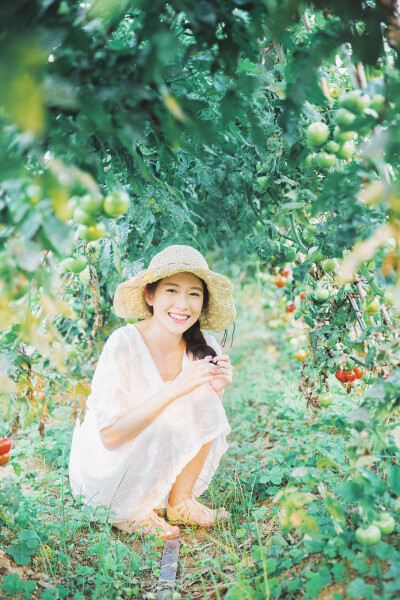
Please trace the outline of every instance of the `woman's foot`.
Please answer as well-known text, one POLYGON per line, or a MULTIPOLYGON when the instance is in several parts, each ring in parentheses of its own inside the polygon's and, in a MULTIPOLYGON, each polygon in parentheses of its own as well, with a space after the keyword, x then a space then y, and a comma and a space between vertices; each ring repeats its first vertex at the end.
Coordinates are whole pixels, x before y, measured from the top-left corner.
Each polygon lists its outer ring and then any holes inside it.
POLYGON ((118 529, 131 534, 136 533, 147 535, 151 534, 156 535, 163 539, 168 539, 176 537, 180 535, 180 531, 179 527, 171 525, 153 511, 146 517, 136 521, 126 521, 112 524, 118 529))
POLYGON ((167 508, 167 515, 170 522, 179 523, 185 523, 196 524, 205 527, 215 525, 216 521, 226 521, 230 515, 224 507, 214 510, 200 503, 192 496, 187 498, 183 498, 182 501, 173 506, 168 503, 167 508))

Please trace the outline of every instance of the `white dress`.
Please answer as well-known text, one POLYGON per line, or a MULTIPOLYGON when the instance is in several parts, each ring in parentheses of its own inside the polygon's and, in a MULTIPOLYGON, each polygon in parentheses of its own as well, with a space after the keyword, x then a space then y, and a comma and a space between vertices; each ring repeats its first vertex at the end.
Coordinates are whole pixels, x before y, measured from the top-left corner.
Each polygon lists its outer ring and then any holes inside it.
MULTIPOLYGON (((146 400, 166 385, 158 371, 145 342, 135 325, 129 324, 114 331, 106 342, 96 367, 84 421, 80 426, 79 419, 74 429, 69 464, 69 477, 73 495, 92 507, 106 506, 109 510, 108 522, 117 522, 140 519, 148 515, 152 509, 166 508, 169 492, 177 476, 188 462, 194 458, 204 444, 213 440, 211 449, 193 490, 194 496, 200 496, 207 488, 228 446, 226 439, 231 430, 220 398, 208 383, 177 399, 167 406, 156 419, 135 438, 122 444, 114 450, 107 450, 101 441, 100 430, 114 423, 118 417, 146 400)), ((206 342, 220 354, 221 350, 214 337, 203 332, 206 342)), ((185 351, 182 363, 182 369, 191 359, 185 351)))

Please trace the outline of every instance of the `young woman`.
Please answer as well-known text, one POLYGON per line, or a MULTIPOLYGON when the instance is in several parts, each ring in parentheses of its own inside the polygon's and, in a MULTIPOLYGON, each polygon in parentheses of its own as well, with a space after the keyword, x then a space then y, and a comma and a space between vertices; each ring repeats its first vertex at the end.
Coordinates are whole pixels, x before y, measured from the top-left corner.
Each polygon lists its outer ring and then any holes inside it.
POLYGON ((107 340, 97 365, 83 422, 76 425, 73 436, 69 468, 71 488, 75 497, 81 496, 86 504, 93 507, 106 506, 110 509, 109 521, 123 531, 157 534, 164 539, 179 535, 178 523, 190 523, 208 527, 230 516, 225 509, 211 510, 196 499, 206 490, 227 446, 226 437, 231 430, 221 401, 224 388, 232 382, 232 366, 212 335, 203 332, 201 328, 217 332, 227 328, 236 317, 232 294, 232 284, 228 278, 210 270, 203 256, 191 246, 176 245, 168 247, 154 257, 148 268, 117 287, 114 302, 116 314, 121 317, 135 317, 143 320, 119 328, 107 340), (166 508, 169 524, 154 511, 166 508))

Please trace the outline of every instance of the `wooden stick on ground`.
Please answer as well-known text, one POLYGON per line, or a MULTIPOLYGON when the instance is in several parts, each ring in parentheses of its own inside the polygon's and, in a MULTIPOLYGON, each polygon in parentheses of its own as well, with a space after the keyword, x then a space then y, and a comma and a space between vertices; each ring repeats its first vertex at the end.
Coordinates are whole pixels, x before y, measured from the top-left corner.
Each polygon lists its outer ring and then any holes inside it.
POLYGON ((174 538, 165 540, 159 579, 158 579, 156 591, 156 600, 166 600, 171 598, 173 589, 175 585, 176 574, 178 565, 179 555, 179 549, 181 541, 180 535, 174 538))

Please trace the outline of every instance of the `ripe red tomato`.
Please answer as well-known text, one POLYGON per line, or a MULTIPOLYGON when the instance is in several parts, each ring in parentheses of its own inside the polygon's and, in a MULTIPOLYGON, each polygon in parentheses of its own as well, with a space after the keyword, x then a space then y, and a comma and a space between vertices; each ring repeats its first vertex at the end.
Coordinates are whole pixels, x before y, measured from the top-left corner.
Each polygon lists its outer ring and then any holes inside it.
POLYGON ((356 375, 354 371, 350 370, 352 371, 346 371, 345 373, 346 377, 346 381, 350 381, 351 382, 355 380, 356 379, 356 375))
POLYGON ((354 368, 354 372, 355 374, 357 379, 361 379, 362 378, 364 373, 363 369, 360 368, 362 367, 357 366, 354 368))
POLYGON ((10 452, 12 446, 12 442, 11 438, 7 437, 1 437, 0 440, 0 455, 7 454, 10 452))
POLYGON ((9 462, 10 458, 10 454, 8 453, 6 454, 4 454, 0 455, 0 466, 4 466, 5 465, 9 462))
POLYGON ((285 287, 286 281, 286 280, 281 277, 278 277, 275 281, 275 285, 280 288, 281 288, 285 287))
POLYGON ((294 312, 295 310, 295 305, 292 303, 291 303, 286 306, 286 311, 290 313, 294 312))
POLYGON ((385 380, 390 376, 390 372, 389 372, 387 373, 383 376, 383 379, 385 380))
POLYGON ((341 380, 342 374, 344 373, 342 369, 338 369, 335 374, 335 376, 340 382, 341 380))
POLYGON ((342 371, 341 375, 340 376, 340 380, 343 384, 343 382, 347 382, 347 371, 342 371))
POLYGON ((279 269, 279 274, 282 276, 288 278, 290 274, 290 270, 288 266, 284 266, 286 267, 279 269))

